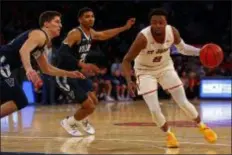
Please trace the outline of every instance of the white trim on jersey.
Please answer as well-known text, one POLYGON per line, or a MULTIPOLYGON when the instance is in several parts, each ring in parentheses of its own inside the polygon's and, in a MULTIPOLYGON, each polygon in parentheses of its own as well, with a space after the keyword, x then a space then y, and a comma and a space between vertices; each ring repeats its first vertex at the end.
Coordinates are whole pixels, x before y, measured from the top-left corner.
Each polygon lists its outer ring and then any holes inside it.
POLYGON ((91 36, 91 35, 88 36, 81 27, 80 25, 79 27, 80 29, 83 33, 87 39, 88 40, 90 40, 91 36))

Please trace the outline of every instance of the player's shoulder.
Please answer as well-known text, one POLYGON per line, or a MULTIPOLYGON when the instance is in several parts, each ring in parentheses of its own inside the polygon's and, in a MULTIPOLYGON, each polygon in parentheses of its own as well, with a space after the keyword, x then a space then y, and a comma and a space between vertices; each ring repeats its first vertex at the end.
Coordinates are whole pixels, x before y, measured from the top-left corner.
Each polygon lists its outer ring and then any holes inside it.
POLYGON ((171 28, 174 38, 179 38, 180 36, 180 34, 177 28, 173 26, 171 26, 171 28))
POLYGON ((139 32, 137 35, 136 40, 135 42, 140 44, 144 46, 146 46, 148 41, 146 37, 143 33, 139 32))
POLYGON ((38 29, 34 29, 29 32, 29 37, 31 37, 38 40, 47 40, 47 38, 46 34, 47 36, 46 32, 42 31, 44 30, 38 29))
POLYGON ((80 29, 76 28, 71 29, 68 33, 68 36, 76 36, 76 37, 81 35, 81 33, 80 29))
POLYGON ((151 26, 148 26, 144 28, 139 32, 144 33, 148 33, 150 30, 151 26))
POLYGON ((174 34, 179 32, 177 28, 171 25, 168 25, 174 34))

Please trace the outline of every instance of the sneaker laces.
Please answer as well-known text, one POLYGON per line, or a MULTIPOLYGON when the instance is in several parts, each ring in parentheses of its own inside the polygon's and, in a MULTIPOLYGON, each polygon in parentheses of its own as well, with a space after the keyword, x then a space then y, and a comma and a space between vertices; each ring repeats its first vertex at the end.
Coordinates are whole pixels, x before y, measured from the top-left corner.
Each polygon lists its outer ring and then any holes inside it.
POLYGON ((78 129, 78 125, 75 123, 71 125, 70 124, 71 129, 75 130, 78 129))

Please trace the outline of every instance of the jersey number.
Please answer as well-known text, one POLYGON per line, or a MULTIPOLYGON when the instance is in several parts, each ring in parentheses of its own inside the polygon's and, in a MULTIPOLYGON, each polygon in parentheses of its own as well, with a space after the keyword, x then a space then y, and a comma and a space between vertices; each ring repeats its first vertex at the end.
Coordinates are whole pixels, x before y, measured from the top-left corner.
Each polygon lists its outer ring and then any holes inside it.
POLYGON ((1 63, 0 68, 0 73, 3 77, 7 78, 11 76, 10 66, 11 65, 7 64, 3 66, 2 64, 5 62, 6 58, 7 57, 3 56, 0 58, 0 65, 1 63))
POLYGON ((154 57, 153 62, 160 62, 162 58, 162 56, 156 56, 158 57, 154 57))

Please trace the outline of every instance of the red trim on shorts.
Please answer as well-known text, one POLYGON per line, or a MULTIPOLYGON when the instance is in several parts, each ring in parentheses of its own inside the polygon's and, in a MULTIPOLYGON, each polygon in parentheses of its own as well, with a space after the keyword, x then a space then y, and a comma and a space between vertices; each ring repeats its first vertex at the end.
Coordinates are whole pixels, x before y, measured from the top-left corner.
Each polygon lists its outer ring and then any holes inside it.
POLYGON ((146 95, 154 92, 158 90, 156 89, 154 90, 152 90, 143 94, 140 95, 146 95))
POLYGON ((182 85, 183 84, 178 84, 180 85, 177 85, 173 87, 166 89, 164 90, 171 90, 178 87, 182 85))

